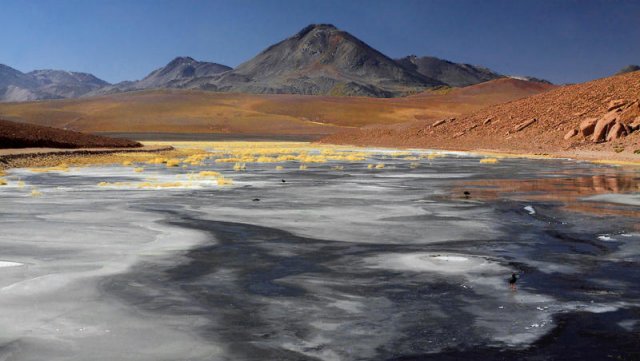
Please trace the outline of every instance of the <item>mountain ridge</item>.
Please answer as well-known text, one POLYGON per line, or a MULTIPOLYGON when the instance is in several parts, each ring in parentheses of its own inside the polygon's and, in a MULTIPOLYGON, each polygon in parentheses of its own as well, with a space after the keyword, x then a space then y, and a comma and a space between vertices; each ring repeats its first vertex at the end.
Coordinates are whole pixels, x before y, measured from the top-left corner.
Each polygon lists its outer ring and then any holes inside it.
MULTIPOLYGON (((392 59, 353 35, 330 24, 310 24, 293 35, 267 47, 255 56, 234 68, 217 63, 196 60, 188 56, 178 56, 165 65, 152 71, 142 79, 111 84, 88 73, 73 72, 58 70, 40 70, 24 73, 5 65, 0 65, 0 101, 26 101, 84 97, 142 90, 180 88, 239 93, 390 97, 406 96, 441 87, 464 87, 506 76, 484 67, 458 63, 430 56, 419 57, 414 55, 398 59, 392 59)), ((530 81, 546 81, 529 77, 516 77, 530 81)))
POLYGON ((504 77, 504 75, 494 72, 486 67, 475 66, 470 64, 456 63, 443 59, 431 56, 422 56, 410 55, 396 60, 396 62, 407 68, 412 69, 421 74, 439 81, 453 87, 464 87, 499 78, 504 77))
POLYGON ((232 70, 206 82, 194 81, 186 87, 222 91, 260 93, 287 93, 317 95, 359 95, 381 97, 390 97, 414 93, 445 84, 402 67, 393 60, 349 33, 329 24, 313 24, 304 28, 292 36, 269 46, 254 57, 232 70))
POLYGON ((0 64, 0 101, 6 102, 17 101, 25 101, 51 99, 72 98, 78 97, 109 85, 109 83, 91 74, 87 73, 45 69, 41 70, 35 70, 25 73, 5 65, 0 64))

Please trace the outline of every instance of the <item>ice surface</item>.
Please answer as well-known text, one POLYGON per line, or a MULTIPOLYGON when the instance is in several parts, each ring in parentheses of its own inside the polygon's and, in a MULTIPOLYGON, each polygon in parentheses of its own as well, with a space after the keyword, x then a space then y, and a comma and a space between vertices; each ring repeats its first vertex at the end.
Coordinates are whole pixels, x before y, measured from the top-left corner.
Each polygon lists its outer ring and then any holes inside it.
POLYGON ((586 197, 584 198, 585 200, 594 201, 613 203, 635 206, 640 206, 640 194, 617 194, 614 193, 610 194, 600 194, 592 196, 586 197))
MULTIPOLYGON (((521 193, 511 199, 508 193, 492 199, 460 196, 467 181, 500 178, 532 179, 547 171, 549 177, 571 177, 601 171, 592 165, 558 161, 502 160, 499 167, 482 164, 467 154, 457 153, 431 160, 420 159, 417 169, 388 150, 376 150, 367 161, 340 163, 344 170, 331 169, 338 163, 310 164, 306 171, 287 163, 277 172, 274 164, 252 164, 245 172, 235 172, 226 165, 207 164, 187 171, 158 165, 146 167, 142 174, 121 166, 73 168, 66 172, 35 173, 25 169, 8 172, 9 186, 0 187, 0 359, 99 360, 218 360, 336 360, 389 359, 405 355, 432 354, 441 350, 482 346, 525 347, 555 328, 554 316, 571 312, 607 313, 638 305, 636 265, 640 258, 636 220, 614 215, 589 216, 570 212, 559 203, 534 201, 521 193), (217 170, 235 182, 232 186, 218 186, 215 181, 188 175, 201 170, 217 170), (517 292, 510 290, 507 280, 513 271, 520 275, 517 292), (140 182, 175 185, 167 187, 139 189, 140 182), (367 169, 369 164, 386 163, 385 169, 367 169), (33 188, 43 193, 38 198, 30 195, 33 188)), ((624 207, 637 205, 635 194, 588 195, 584 199, 624 207)), ((632 319, 620 325, 628 329, 638 326, 632 319)))
POLYGON ((10 267, 14 267, 23 265, 22 263, 7 261, 0 261, 0 268, 10 267))

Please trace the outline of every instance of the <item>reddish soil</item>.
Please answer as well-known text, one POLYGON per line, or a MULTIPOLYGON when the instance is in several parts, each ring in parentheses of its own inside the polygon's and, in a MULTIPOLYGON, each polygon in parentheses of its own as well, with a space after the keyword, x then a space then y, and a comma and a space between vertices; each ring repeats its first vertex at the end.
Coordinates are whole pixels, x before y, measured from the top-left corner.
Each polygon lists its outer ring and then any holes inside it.
POLYGON ((610 102, 617 99, 636 100, 640 97, 640 71, 625 74, 575 85, 565 86, 517 100, 484 108, 456 118, 447 118, 445 122, 434 127, 434 120, 423 120, 384 126, 375 126, 343 131, 323 138, 320 142, 329 143, 374 146, 431 148, 458 150, 491 150, 507 152, 566 155, 576 154, 590 154, 591 159, 599 154, 606 154, 605 158, 614 159, 640 160, 640 154, 633 153, 640 148, 640 131, 635 131, 623 138, 608 142, 594 143, 590 137, 575 136, 565 141, 564 135, 572 129, 577 129, 580 122, 589 117, 600 117, 606 113, 610 102))
POLYGON ((0 120, 0 149, 41 147, 52 148, 102 148, 141 147, 141 143, 125 139, 118 139, 81 133, 48 127, 14 122, 5 120, 0 120))
POLYGON ((0 118, 21 122, 85 132, 150 133, 213 133, 235 135, 245 134, 277 136, 288 135, 316 135, 320 137, 349 128, 367 126, 374 124, 391 124, 419 120, 432 120, 466 114, 488 106, 518 99, 552 89, 551 85, 504 78, 469 87, 425 92, 408 97, 384 99, 380 98, 271 94, 265 95, 222 93, 177 89, 134 92, 75 99, 0 104, 0 118))

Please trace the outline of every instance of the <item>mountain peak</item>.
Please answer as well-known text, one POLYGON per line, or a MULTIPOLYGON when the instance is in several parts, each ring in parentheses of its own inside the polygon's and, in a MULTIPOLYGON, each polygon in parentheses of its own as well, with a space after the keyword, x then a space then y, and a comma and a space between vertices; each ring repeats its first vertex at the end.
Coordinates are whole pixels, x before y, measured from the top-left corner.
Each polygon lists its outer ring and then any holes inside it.
POLYGON ((297 38, 301 38, 308 34, 309 33, 316 30, 321 31, 333 31, 338 30, 338 28, 332 24, 310 24, 298 32, 295 36, 297 38))
POLYGON ((186 56, 181 56, 174 58, 172 61, 167 64, 168 67, 177 66, 179 65, 192 63, 197 62, 192 57, 186 56))
POLYGON ((202 88, 236 92, 313 94, 332 95, 357 95, 387 97, 403 95, 442 85, 442 83, 406 69, 388 57, 349 33, 341 30, 330 24, 311 24, 294 35, 267 48, 252 59, 240 65, 235 69, 207 82, 201 82, 197 85, 202 88))

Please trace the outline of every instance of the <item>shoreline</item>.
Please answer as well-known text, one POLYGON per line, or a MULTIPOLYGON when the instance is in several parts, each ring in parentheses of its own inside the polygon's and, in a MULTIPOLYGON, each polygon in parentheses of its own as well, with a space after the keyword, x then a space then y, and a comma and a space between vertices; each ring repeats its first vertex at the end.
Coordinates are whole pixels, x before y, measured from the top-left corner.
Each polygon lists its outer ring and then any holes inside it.
POLYGON ((550 151, 542 153, 536 153, 524 150, 519 150, 515 149, 511 150, 486 148, 450 147, 434 147, 404 146, 394 146, 383 144, 368 145, 357 143, 355 144, 346 142, 342 143, 324 142, 322 140, 314 143, 325 145, 348 146, 373 148, 383 148, 391 150, 427 150, 439 152, 461 152, 486 156, 492 156, 501 158, 552 159, 566 159, 576 161, 583 161, 601 164, 617 165, 640 166, 640 154, 626 153, 619 153, 607 151, 574 150, 570 151, 550 151))
POLYGON ((74 149, 54 148, 22 148, 0 149, 0 170, 4 170, 14 168, 55 166, 67 160, 74 158, 80 158, 88 160, 92 158, 96 158, 96 164, 100 164, 105 162, 99 161, 98 157, 111 155, 121 153, 156 153, 169 152, 175 150, 172 146, 144 145, 143 147, 129 148, 78 148, 74 149))
MULTIPOLYGON (((120 153, 160 153, 171 152, 176 150, 173 146, 153 144, 138 148, 83 148, 77 149, 41 148, 0 149, 0 169, 6 170, 11 168, 56 166, 72 158, 76 159, 81 158, 83 164, 102 164, 113 163, 107 156, 120 153)), ((524 151, 484 148, 474 148, 460 147, 440 148, 436 147, 430 148, 422 147, 400 146, 327 143, 320 141, 309 142, 309 144, 344 146, 350 146, 360 148, 380 148, 392 150, 409 150, 443 152, 461 152, 473 155, 501 158, 550 159, 566 159, 576 161, 584 161, 599 164, 640 167, 640 155, 610 152, 594 151, 551 151, 547 153, 536 153, 524 151)))

